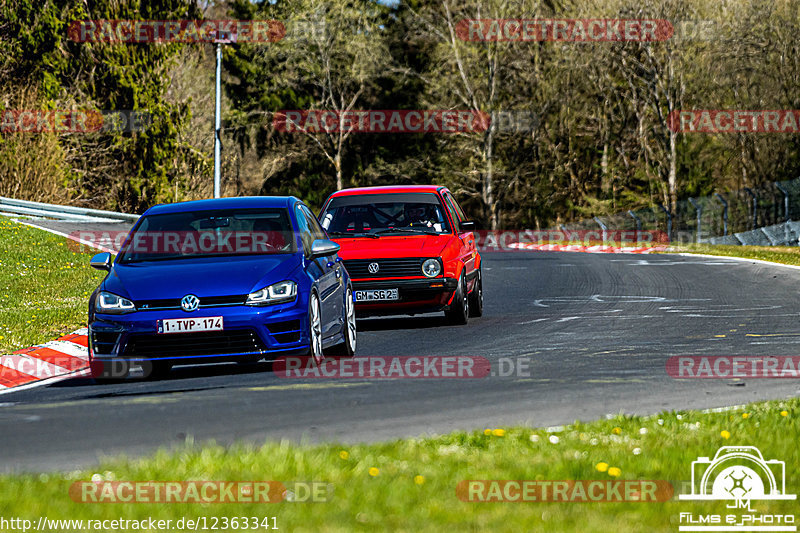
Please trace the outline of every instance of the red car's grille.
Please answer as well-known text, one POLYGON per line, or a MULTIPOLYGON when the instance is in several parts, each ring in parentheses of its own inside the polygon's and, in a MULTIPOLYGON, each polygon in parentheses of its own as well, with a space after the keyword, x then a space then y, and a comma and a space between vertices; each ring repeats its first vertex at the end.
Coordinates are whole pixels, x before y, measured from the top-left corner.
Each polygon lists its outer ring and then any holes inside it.
POLYGON ((421 265, 424 260, 423 258, 388 258, 384 259, 354 260, 344 260, 345 266, 350 276, 355 279, 368 278, 417 277, 422 277, 421 265), (370 271, 370 265, 377 264, 377 271, 374 272, 370 271))

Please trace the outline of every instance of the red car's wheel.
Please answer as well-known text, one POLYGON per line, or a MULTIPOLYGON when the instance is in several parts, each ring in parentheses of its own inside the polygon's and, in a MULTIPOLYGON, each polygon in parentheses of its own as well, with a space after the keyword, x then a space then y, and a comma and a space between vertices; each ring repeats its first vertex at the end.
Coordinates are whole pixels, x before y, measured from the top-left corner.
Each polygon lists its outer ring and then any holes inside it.
POLYGON ((480 317, 483 313, 483 302, 482 279, 482 273, 480 267, 477 271, 477 275, 473 289, 469 296, 469 315, 472 317, 480 317))
POLYGON ((444 313, 449 323, 455 325, 463 325, 467 323, 469 314, 469 307, 465 273, 462 270, 457 289, 454 296, 450 309, 444 313))

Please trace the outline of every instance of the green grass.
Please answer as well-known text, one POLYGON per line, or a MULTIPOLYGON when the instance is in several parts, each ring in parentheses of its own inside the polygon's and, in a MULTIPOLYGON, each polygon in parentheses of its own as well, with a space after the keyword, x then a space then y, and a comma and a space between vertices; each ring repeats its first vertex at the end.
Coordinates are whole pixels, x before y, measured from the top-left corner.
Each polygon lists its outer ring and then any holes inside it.
MULTIPOLYGON (((656 503, 469 503, 458 500, 455 489, 459 481, 473 479, 550 480, 632 479, 677 481, 690 479, 691 463, 699 456, 712 456, 722 445, 753 445, 759 447, 766 459, 781 459, 787 464, 787 490, 797 492, 800 458, 796 440, 800 430, 800 399, 759 403, 720 412, 684 411, 643 418, 618 416, 604 420, 549 429, 509 428, 502 431, 483 431, 365 445, 303 445, 271 442, 260 447, 187 446, 175 452, 162 451, 141 460, 112 459, 95 469, 67 474, 0 476, 0 505, 5 514, 35 520, 41 515, 53 519, 177 519, 185 517, 275 516, 282 531, 678 531, 678 513, 684 511, 726 514, 725 503, 673 501, 656 503), (89 480, 96 479, 127 481, 237 480, 242 481, 319 482, 328 488, 329 501, 314 503, 224 504, 76 503, 67 495, 72 482, 89 480), (598 462, 610 465, 606 472, 597 471, 598 462), (619 478, 610 478, 613 466, 619 469, 619 478)), ((797 502, 753 502, 754 510, 794 514, 797 502)))
POLYGON ((755 246, 715 245, 701 244, 689 244, 687 245, 670 246, 668 253, 678 252, 738 257, 752 259, 756 259, 791 265, 800 265, 800 247, 777 246, 773 247, 755 246))
POLYGON ((81 327, 85 327, 88 297, 103 278, 103 273, 88 267, 88 260, 96 251, 84 247, 82 252, 78 245, 62 237, 0 217, 0 353, 6 353, 38 343, 45 342, 81 327))

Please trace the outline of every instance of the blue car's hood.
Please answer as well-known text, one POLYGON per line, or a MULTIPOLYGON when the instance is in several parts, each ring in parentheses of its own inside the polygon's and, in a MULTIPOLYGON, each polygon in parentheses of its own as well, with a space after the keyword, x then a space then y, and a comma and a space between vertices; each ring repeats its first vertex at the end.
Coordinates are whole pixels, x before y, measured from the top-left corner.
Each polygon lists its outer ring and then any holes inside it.
POLYGON ((292 278, 293 271, 301 264, 303 254, 276 254, 270 255, 239 257, 223 257, 143 262, 124 265, 116 264, 103 283, 103 289, 132 300, 179 299, 188 294, 192 294, 201 297, 248 294, 273 283, 292 278))

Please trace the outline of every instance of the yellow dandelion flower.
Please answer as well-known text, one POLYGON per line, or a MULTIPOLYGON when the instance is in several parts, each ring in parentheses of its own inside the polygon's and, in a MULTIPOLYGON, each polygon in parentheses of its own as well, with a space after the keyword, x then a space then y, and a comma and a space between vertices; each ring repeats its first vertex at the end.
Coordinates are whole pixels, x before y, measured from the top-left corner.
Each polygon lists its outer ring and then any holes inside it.
MULTIPOLYGON (((783 417, 787 417, 789 413, 785 410, 784 410, 780 412, 780 415, 783 417)), ((1 340, 3 338, 1 337, 0 337, 1 340)))
POLYGON ((487 428, 487 429, 484 430, 484 435, 490 435, 492 432, 492 430, 487 428))
POLYGON ((416 475, 414 478, 414 483, 418 485, 420 485, 424 484, 425 480, 424 476, 420 475, 416 475))
POLYGON ((494 436, 501 437, 505 436, 505 430, 500 428, 492 430, 492 433, 494 436))
POLYGON ((728 439, 730 438, 731 434, 729 431, 725 430, 723 430, 720 434, 723 438, 728 439))
POLYGON ((339 452, 339 457, 343 460, 347 460, 349 457, 349 452, 343 450, 339 452))
POLYGON ((746 419, 749 418, 749 413, 743 413, 742 416, 742 418, 746 419))
POLYGON ((379 469, 375 467, 371 467, 368 472, 370 476, 375 477, 379 475, 380 471, 379 469))
POLYGON ((621 469, 617 467, 612 467, 608 469, 608 474, 613 477, 619 477, 621 474, 621 469))
POLYGON ((619 427, 615 427, 612 429, 612 433, 617 434, 617 435, 621 434, 621 428, 619 427))
POLYGON ((604 462, 600 462, 594 467, 600 472, 605 472, 608 470, 609 466, 608 464, 604 462))

